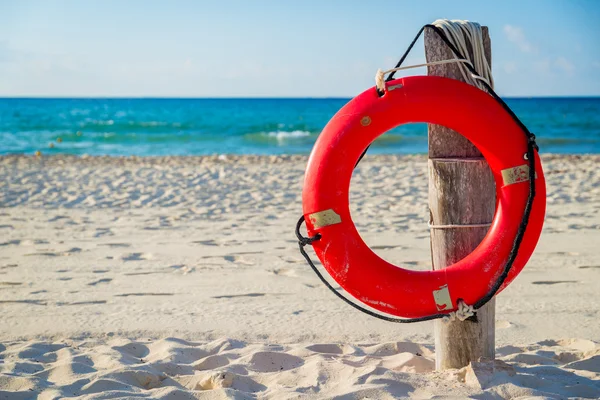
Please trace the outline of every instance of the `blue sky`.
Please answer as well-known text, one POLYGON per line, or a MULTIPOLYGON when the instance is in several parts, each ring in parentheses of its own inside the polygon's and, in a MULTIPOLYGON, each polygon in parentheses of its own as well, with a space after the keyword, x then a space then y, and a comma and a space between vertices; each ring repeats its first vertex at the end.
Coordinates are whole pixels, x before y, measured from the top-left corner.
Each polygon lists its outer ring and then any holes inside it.
MULTIPOLYGON (((391 68, 421 26, 438 18, 467 19, 489 26, 492 39, 493 70, 497 91, 504 96, 600 95, 600 0, 439 1, 284 1, 226 1, 144 1, 124 0, 116 1, 0 0, 0 96, 56 96, 249 97, 351 97, 372 86, 377 68, 391 68)), ((422 41, 407 60, 413 64, 424 61, 422 41)), ((423 73, 423 70, 412 70, 406 74, 423 73)))

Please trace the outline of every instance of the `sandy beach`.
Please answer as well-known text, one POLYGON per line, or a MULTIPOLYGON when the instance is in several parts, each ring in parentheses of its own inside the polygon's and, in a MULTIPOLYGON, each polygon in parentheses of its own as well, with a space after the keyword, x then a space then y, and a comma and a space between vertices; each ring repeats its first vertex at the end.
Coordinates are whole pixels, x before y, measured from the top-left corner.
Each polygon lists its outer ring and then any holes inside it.
MULTIPOLYGON (((600 398, 600 156, 545 155, 543 159, 548 188, 548 208, 544 230, 536 252, 519 277, 496 300, 497 363, 493 373, 486 373, 487 364, 446 372, 434 372, 433 323, 394 325, 365 316, 337 299, 319 281, 299 254, 293 228, 301 213, 302 182, 307 158, 303 156, 117 157, 0 156, 0 399, 114 398, 211 399, 318 399, 475 398, 479 399, 574 398, 600 398)), ((426 156, 367 156, 357 169, 350 188, 353 219, 366 242, 384 259, 406 268, 430 269, 426 156)))

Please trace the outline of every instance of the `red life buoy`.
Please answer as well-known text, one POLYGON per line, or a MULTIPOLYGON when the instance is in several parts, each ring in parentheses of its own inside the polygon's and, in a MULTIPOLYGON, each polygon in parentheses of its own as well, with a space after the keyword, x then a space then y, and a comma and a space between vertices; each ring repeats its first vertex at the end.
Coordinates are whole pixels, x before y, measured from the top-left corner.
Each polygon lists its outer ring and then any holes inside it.
MULTIPOLYGON (((452 79, 429 76, 413 76, 388 82, 384 97, 379 97, 375 89, 365 91, 340 109, 322 131, 309 158, 303 189, 303 211, 309 235, 321 234, 321 239, 311 244, 325 268, 338 284, 355 298, 376 309, 396 316, 414 318, 456 310, 459 298, 467 304, 474 304, 488 293, 505 266, 521 221, 529 193, 528 161, 524 159, 527 149, 527 140, 521 128, 493 97, 474 87, 452 79), (485 238, 471 254, 448 268, 432 271, 416 271, 399 268, 380 258, 362 240, 351 218, 349 206, 349 188, 353 168, 363 152, 378 136, 400 124, 420 122, 442 125, 461 133, 479 149, 489 164, 496 183, 496 210, 492 224, 485 238)), ((536 192, 528 224, 517 256, 500 291, 509 284, 523 268, 533 252, 542 230, 546 201, 545 182, 539 157, 535 152, 536 192)))

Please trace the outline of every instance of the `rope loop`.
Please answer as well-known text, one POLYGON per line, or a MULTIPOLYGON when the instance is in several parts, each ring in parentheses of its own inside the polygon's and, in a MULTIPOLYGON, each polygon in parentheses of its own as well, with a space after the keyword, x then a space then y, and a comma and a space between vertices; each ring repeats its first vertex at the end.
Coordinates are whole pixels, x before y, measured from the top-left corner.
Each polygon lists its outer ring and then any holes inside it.
POLYGON ((295 233, 298 239, 298 242, 301 247, 303 247, 321 239, 322 235, 319 233, 311 237, 304 237, 300 232, 301 225, 305 222, 305 218, 303 214, 302 216, 297 223, 295 233))

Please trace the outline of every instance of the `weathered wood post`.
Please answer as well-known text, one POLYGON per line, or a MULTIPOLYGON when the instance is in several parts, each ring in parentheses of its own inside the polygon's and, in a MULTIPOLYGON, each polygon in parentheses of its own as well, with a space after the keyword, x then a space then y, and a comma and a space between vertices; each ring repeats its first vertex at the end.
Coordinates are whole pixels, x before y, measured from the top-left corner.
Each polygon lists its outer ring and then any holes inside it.
MULTIPOLYGON (((488 223, 492 221, 495 208, 495 184, 489 167, 479 151, 463 136, 445 127, 430 124, 428 128, 429 154, 428 166, 429 176, 429 204, 432 224, 431 235, 431 246, 433 269, 442 269, 460 260, 473 251, 487 233, 488 227, 455 227, 436 230, 435 225, 464 225, 488 223)), ((435 329, 436 365, 437 370, 452 368, 461 368, 482 357, 495 358, 495 301, 494 299, 477 312, 477 322, 468 320, 447 322, 436 320, 435 329)), ((425 49, 427 62, 445 60, 454 58, 452 51, 448 47, 430 27, 425 29, 425 49)), ((442 76, 464 81, 457 63, 428 66, 428 75, 442 76)), ((491 66, 491 46, 487 27, 482 27, 484 48, 484 53, 491 66)), ((471 52, 467 56, 471 61, 473 57, 471 52)))

